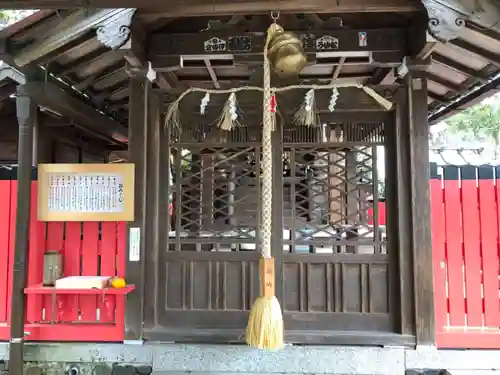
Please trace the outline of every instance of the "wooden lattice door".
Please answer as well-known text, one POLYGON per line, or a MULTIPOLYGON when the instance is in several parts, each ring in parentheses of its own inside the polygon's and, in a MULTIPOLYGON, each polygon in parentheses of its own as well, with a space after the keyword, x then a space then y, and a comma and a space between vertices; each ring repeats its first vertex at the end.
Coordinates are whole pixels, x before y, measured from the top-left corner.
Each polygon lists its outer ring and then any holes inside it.
POLYGON ((167 243, 163 244, 159 257, 158 298, 157 307, 158 327, 150 331, 149 337, 171 341, 226 342, 242 341, 250 307, 258 292, 259 227, 260 157, 260 144, 257 131, 252 134, 248 128, 239 128, 227 133, 214 131, 217 136, 198 126, 191 131, 170 135, 171 170, 173 175, 173 209, 167 243))
POLYGON ((378 157, 377 147, 383 144, 383 124, 343 124, 326 127, 305 129, 284 129, 284 155, 290 169, 283 178, 284 237, 283 262, 283 292, 282 301, 288 340, 295 342, 328 343, 333 336, 349 335, 358 332, 391 332, 393 328, 389 299, 389 256, 386 249, 385 228, 379 225, 377 203, 379 195, 378 157))

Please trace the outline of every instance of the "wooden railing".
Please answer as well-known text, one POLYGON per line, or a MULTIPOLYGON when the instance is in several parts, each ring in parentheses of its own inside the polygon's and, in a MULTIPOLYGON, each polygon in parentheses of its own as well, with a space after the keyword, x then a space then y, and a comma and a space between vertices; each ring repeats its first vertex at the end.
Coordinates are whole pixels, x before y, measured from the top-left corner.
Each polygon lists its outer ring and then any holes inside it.
MULTIPOLYGON (((46 223, 36 220, 37 200, 37 182, 33 181, 31 192, 31 221, 27 284, 25 291, 27 297, 25 330, 27 334, 26 339, 36 341, 124 341, 124 306, 126 289, 121 289, 60 291, 42 286, 44 253, 49 250, 61 252, 64 276, 124 276, 126 258, 126 222, 46 223)), ((0 211, 0 264, 4 264, 6 272, 0 273, 0 339, 9 339, 10 305, 10 293, 12 286, 12 272, 13 264, 17 183, 15 179, 15 169, 11 174, 3 169, 0 173, 0 195, 3 199, 4 206, 0 211)))

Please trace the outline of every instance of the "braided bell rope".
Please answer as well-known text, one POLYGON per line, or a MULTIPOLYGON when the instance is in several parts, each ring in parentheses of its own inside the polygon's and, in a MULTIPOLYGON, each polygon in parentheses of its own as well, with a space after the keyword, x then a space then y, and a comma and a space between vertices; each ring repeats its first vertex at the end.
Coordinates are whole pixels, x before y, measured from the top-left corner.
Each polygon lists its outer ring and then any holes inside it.
POLYGON ((274 24, 269 28, 264 49, 263 76, 263 116, 262 139, 262 185, 261 208, 262 217, 261 228, 261 253, 264 258, 271 258, 271 242, 272 220, 272 211, 273 195, 272 191, 273 169, 272 161, 273 157, 272 142, 272 134, 274 125, 272 118, 273 114, 270 107, 272 94, 271 89, 271 79, 270 64, 267 55, 271 32, 270 31, 274 24))

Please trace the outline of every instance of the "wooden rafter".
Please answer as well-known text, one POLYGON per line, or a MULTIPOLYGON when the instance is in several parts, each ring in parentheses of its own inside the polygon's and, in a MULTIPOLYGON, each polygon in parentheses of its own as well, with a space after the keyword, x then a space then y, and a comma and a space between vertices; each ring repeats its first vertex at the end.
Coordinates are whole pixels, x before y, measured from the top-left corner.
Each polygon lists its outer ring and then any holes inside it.
POLYGON ((480 71, 475 70, 468 67, 456 61, 449 58, 438 53, 434 52, 432 56, 433 61, 448 67, 462 74, 475 78, 482 83, 486 83, 488 80, 488 75, 480 71))
POLYGON ((487 60, 491 63, 500 68, 500 55, 497 54, 463 40, 459 39, 455 39, 450 42, 452 44, 463 49, 464 51, 473 53, 487 60))
POLYGON ((457 84, 445 78, 436 75, 429 72, 424 73, 427 79, 436 83, 452 91, 459 92, 460 92, 466 89, 467 88, 460 84, 457 84))

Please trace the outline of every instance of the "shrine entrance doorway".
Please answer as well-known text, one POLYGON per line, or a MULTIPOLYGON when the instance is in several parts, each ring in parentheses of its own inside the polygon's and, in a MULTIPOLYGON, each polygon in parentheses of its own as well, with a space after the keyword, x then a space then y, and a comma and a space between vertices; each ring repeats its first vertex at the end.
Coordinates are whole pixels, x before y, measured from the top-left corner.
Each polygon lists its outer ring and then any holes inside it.
MULTIPOLYGON (((273 249, 277 270, 277 295, 283 307, 287 342, 302 343, 362 343, 368 340, 383 342, 385 338, 395 334, 394 325, 395 313, 389 290, 389 282, 395 261, 388 252, 388 237, 385 226, 379 224, 378 202, 383 194, 384 171, 380 167, 384 161, 384 121, 340 123, 310 127, 285 126, 276 131, 273 141, 276 153, 274 158, 273 249)), ((258 292, 258 274, 260 215, 260 129, 256 127, 239 127, 229 132, 222 132, 217 127, 186 126, 182 131, 168 130, 169 171, 172 175, 173 212, 169 222, 169 232, 160 248, 158 271, 157 324, 145 326, 145 336, 153 340, 211 342, 242 342, 250 307, 258 292)))

